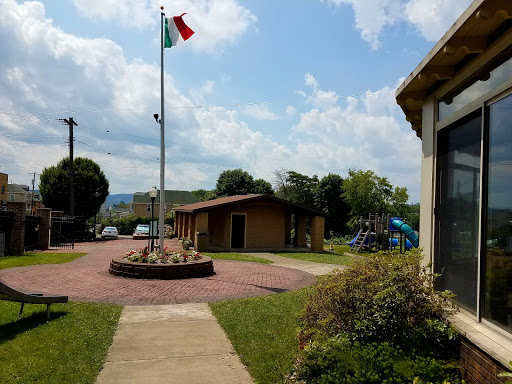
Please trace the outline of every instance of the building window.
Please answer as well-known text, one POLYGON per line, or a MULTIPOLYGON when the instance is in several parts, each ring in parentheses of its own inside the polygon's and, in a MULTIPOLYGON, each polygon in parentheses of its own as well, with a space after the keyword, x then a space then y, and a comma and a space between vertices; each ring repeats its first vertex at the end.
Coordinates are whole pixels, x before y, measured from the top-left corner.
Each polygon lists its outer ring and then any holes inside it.
POLYGON ((5 194, 5 186, 2 186, 1 189, 1 193, 4 194, 5 194))
POLYGON ((456 296, 456 301, 475 314, 477 307, 478 271, 479 208, 480 188, 481 116, 480 111, 447 128, 440 131, 438 137, 438 158, 436 206, 436 247, 435 272, 441 274, 437 282, 438 290, 451 290, 456 296))
POLYGON ((146 212, 151 212, 151 204, 147 204, 146 207, 146 212))
POLYGON ((489 152, 487 180, 487 200, 485 248, 485 287, 483 317, 495 324, 512 332, 512 201, 511 197, 512 189, 512 122, 509 117, 512 109, 512 94, 493 104, 487 109, 489 114, 488 122, 489 126, 489 152))
POLYGON ((438 132, 437 143, 436 197, 434 214, 436 231, 435 235, 434 272, 441 274, 437 282, 437 289, 452 291, 455 295, 454 301, 477 316, 507 331, 512 333, 512 163, 512 121, 509 114, 512 109, 512 89, 507 95, 468 115, 438 132))
POLYGON ((12 194, 10 196, 10 201, 13 202, 15 201, 15 196, 16 195, 12 194))
POLYGON ((483 96, 494 89, 512 78, 512 58, 510 58, 493 69, 475 76, 469 81, 473 81, 457 93, 445 96, 438 104, 438 121, 441 121, 458 111, 470 103, 476 101, 479 97, 483 96))

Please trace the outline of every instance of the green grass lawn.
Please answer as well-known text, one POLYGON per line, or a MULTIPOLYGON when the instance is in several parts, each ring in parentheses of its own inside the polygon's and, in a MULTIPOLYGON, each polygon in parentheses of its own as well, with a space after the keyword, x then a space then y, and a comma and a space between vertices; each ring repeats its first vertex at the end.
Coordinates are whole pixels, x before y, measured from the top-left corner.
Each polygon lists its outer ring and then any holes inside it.
POLYGON ((53 264, 64 263, 72 261, 76 259, 85 255, 85 253, 26 253, 22 256, 12 256, 0 257, 0 269, 5 269, 24 266, 44 264, 53 264))
POLYGON ((116 328, 122 307, 117 305, 72 302, 65 304, 52 304, 52 319, 46 322, 46 306, 26 304, 23 316, 18 321, 19 303, 0 301, 0 383, 6 384, 17 383, 29 384, 62 383, 94 383, 104 362, 116 328))
POLYGON ((209 303, 210 307, 239 355, 244 365, 246 365, 254 380, 260 384, 274 384, 283 383, 286 376, 291 372, 298 350, 297 328, 299 324, 299 315, 307 296, 308 287, 297 291, 258 297, 209 303))
POLYGON ((213 259, 231 260, 257 262, 267 264, 272 264, 273 261, 266 259, 238 253, 232 252, 221 252, 217 253, 213 252, 211 253, 205 253, 205 255, 209 256, 213 259))
MULTIPOLYGON (((104 362, 121 314, 122 306, 116 305, 71 302, 64 304, 52 304, 51 321, 46 321, 46 305, 26 304, 22 318, 18 319, 20 303, 0 301, 0 384, 20 383, 27 384, 36 383, 40 384, 51 383, 94 383, 104 362)), ((0 269, 32 265, 66 263, 86 254, 83 253, 29 253, 22 256, 12 257, 0 257, 0 269)))
POLYGON ((349 265, 354 262, 354 258, 336 253, 327 252, 319 253, 310 253, 284 252, 286 253, 278 252, 273 252, 274 254, 285 257, 290 258, 306 261, 316 262, 321 263, 336 264, 343 265, 349 265))
MULTIPOLYGON (((341 254, 343 255, 346 252, 350 252, 350 245, 334 245, 334 253, 341 254)), ((327 250, 329 247, 330 246, 327 246, 327 250)))

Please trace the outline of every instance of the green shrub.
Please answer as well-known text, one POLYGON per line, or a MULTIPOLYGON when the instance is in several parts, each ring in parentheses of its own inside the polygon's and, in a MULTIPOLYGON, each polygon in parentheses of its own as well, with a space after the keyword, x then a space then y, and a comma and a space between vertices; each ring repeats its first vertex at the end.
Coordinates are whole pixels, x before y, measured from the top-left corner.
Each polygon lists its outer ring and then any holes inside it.
POLYGON ((388 343, 373 343, 365 345, 355 342, 350 342, 346 337, 335 337, 325 341, 312 343, 311 347, 306 349, 304 354, 297 365, 293 380, 298 381, 303 381, 309 384, 327 384, 342 383, 353 384, 392 383, 396 384, 405 383, 441 383, 445 382, 458 383, 458 373, 457 368, 446 364, 442 361, 431 358, 426 358, 405 354, 398 348, 388 343))
POLYGON ((408 337, 412 329, 428 320, 443 320, 443 316, 448 310, 446 303, 447 293, 439 293, 434 290, 431 283, 433 277, 420 264, 421 256, 413 254, 391 255, 380 253, 360 262, 353 264, 343 271, 334 272, 314 289, 308 300, 302 315, 299 337, 305 343, 317 340, 322 340, 343 333, 351 340, 365 343, 378 342, 398 342, 408 337))

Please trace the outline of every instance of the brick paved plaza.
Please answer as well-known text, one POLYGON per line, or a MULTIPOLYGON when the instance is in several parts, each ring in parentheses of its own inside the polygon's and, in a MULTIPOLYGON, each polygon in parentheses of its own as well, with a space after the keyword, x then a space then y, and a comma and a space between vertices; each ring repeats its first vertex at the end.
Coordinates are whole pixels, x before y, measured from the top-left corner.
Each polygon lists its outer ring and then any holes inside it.
MULTIPOLYGON (((209 302, 219 300, 263 295, 293 290, 313 284, 316 280, 313 275, 299 270, 257 263, 222 260, 214 260, 215 275, 209 277, 179 280, 150 280, 132 279, 113 276, 108 273, 109 264, 113 256, 122 255, 127 251, 144 247, 147 243, 142 240, 120 239, 110 241, 75 244, 75 250, 51 250, 47 252, 84 252, 88 254, 70 263, 51 265, 41 265, 8 269, 0 272, 0 279, 8 285, 25 292, 40 292, 46 294, 68 295, 70 300, 77 301, 112 303, 127 305, 145 305, 199 302, 209 302)), ((165 246, 169 249, 181 249, 176 239, 165 241, 165 246)))

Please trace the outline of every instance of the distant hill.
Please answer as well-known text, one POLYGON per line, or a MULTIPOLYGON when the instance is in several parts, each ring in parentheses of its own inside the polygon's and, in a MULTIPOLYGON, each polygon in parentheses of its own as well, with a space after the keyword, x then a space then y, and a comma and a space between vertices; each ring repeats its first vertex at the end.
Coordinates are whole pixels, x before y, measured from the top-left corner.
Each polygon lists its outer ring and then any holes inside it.
POLYGON ((119 204, 121 202, 128 204, 131 202, 132 198, 132 194, 111 194, 113 195, 109 195, 106 199, 106 203, 107 207, 115 204, 119 204))

